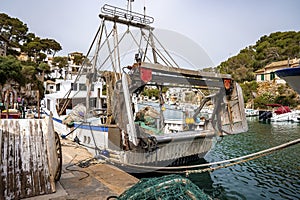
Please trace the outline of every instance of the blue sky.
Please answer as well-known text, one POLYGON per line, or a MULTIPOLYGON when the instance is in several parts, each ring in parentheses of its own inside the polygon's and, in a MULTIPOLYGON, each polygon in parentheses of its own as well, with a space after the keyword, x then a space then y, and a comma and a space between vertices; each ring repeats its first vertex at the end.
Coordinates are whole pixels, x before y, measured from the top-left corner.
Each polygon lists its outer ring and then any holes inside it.
MULTIPOLYGON (((146 14, 155 17, 154 27, 175 31, 188 37, 202 47, 213 61, 213 65, 216 66, 227 59, 231 56, 236 55, 239 51, 247 46, 252 45, 262 36, 278 31, 300 31, 300 0, 212 0, 208 1, 200 0, 134 0, 133 5, 134 11, 143 12, 143 6, 146 5, 146 14)), ((103 4, 109 4, 124 8, 126 8, 127 0, 89 0, 85 1, 73 0, 45 0, 41 1, 33 0, 1 0, 0 7, 0 11, 5 13, 12 17, 16 17, 28 25, 30 31, 42 38, 52 38, 59 42, 64 49, 59 54, 64 55, 70 52, 78 51, 86 53, 98 27, 100 22, 98 15, 103 4)))

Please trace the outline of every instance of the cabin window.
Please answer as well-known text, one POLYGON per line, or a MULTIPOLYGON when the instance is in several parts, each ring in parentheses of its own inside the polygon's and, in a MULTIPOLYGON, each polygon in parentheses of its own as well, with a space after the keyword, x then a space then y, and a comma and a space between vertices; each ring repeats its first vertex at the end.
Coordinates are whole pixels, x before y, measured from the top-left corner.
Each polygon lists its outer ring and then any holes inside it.
POLYGON ((264 81, 264 74, 261 74, 261 80, 264 81))
POLYGON ((87 89, 86 85, 84 84, 79 84, 79 90, 82 91, 86 91, 87 89))
POLYGON ((270 80, 276 79, 275 78, 275 74, 276 73, 272 72, 270 74, 270 80))
POLYGON ((60 84, 56 84, 56 91, 60 91, 60 84))

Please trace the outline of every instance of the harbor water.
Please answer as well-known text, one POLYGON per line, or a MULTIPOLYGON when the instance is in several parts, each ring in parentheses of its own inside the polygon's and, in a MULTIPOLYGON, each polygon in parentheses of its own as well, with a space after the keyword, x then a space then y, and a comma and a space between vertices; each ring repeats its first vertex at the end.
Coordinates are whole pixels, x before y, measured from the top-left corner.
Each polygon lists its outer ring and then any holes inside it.
MULTIPOLYGON (((226 168, 216 170, 210 173, 196 174, 192 174, 188 177, 209 195, 215 199, 300 199, 300 144, 296 144, 263 157, 226 168)), ((245 133, 223 137, 222 141, 218 141, 214 147, 205 157, 206 162, 212 162, 230 159, 246 155, 269 148, 300 138, 300 123, 259 123, 257 118, 248 118, 249 131, 245 133)))
MULTIPOLYGON (((199 174, 191 174, 187 177, 206 193, 210 195, 213 199, 251 199, 255 200, 260 199, 300 199, 300 144, 297 144, 274 152, 268 155, 246 162, 213 171, 199 174)), ((258 121, 258 117, 247 118, 249 128, 248 132, 239 134, 226 136, 218 140, 208 154, 204 158, 204 163, 209 163, 226 160, 250 154, 280 145, 300 138, 300 123, 282 122, 262 123, 258 121)), ((184 115, 182 110, 178 110, 173 106, 168 106, 163 116, 168 119, 181 119, 184 115)), ((138 177, 154 177, 159 174, 146 174, 138 177)), ((159 110, 158 104, 152 103, 147 103, 155 108, 159 110)))

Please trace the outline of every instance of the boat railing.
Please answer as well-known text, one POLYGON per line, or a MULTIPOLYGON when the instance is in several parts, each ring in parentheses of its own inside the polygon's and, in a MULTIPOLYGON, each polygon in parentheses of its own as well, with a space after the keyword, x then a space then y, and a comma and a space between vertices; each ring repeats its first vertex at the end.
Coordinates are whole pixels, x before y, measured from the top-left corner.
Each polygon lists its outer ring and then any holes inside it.
POLYGON ((153 23, 154 22, 154 18, 149 16, 134 12, 130 11, 120 8, 106 4, 101 8, 101 12, 104 14, 109 15, 115 18, 121 19, 138 23, 148 25, 153 23))

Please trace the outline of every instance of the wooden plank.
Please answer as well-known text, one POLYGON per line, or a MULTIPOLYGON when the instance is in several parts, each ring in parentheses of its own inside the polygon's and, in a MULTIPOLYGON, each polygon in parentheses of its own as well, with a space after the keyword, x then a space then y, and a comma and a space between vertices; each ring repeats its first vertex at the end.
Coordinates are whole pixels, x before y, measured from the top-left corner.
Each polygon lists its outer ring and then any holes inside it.
MULTIPOLYGON (((3 135, 3 128, 1 118, 0 120, 0 175, 3 174, 3 165, 2 160, 3 160, 2 158, 4 154, 2 149, 3 145, 4 138, 3 135)), ((0 199, 4 199, 4 189, 3 178, 4 177, 0 176, 0 199)))
MULTIPOLYGON (((50 179, 49 166, 49 157, 47 149, 46 135, 48 131, 47 123, 45 121, 32 119, 14 120, 0 120, 0 145, 0 199, 17 199, 35 196, 42 194, 47 194, 55 192, 55 187, 54 178, 50 179)), ((54 135, 54 130, 53 132, 48 134, 54 135)), ((57 161, 54 154, 53 159, 57 161)), ((55 140, 53 138, 49 140, 55 140)), ((55 144, 55 141, 51 142, 55 144)))
POLYGON ((8 149, 7 156, 7 180, 9 186, 11 186, 7 188, 7 195, 10 199, 14 199, 13 193, 14 195, 14 191, 13 178, 14 180, 13 167, 13 147, 14 143, 13 142, 13 134, 9 134, 9 131, 11 131, 11 127, 13 127, 13 122, 11 121, 10 120, 7 132, 8 134, 8 146, 7 151, 8 149))
MULTIPOLYGON (((44 132, 46 136, 46 149, 48 156, 48 164, 50 183, 52 184, 50 188, 54 188, 54 193, 55 191, 55 183, 54 179, 58 165, 57 155, 55 139, 55 135, 53 121, 51 120, 50 119, 52 119, 52 114, 51 112, 49 118, 48 122, 47 120, 47 129, 44 129, 44 132)), ((43 128, 45 128, 44 125, 43 128)))
POLYGON ((32 121, 29 121, 29 132, 28 136, 27 136, 29 140, 28 141, 29 152, 27 152, 29 157, 29 169, 27 169, 28 173, 27 179, 28 177, 28 183, 30 184, 26 184, 27 191, 27 195, 30 196, 34 196, 34 183, 35 185, 33 178, 33 160, 32 155, 34 152, 34 145, 31 143, 33 142, 32 139, 31 134, 33 130, 33 126, 32 121))
MULTIPOLYGON (((1 124, 0 129, 0 163, 2 163, 2 129, 1 125, 2 127, 2 122, 0 118, 0 126, 1 124)), ((1 171, 1 167, 3 166, 0 166, 0 173, 1 171)))
POLYGON ((46 193, 46 186, 45 188, 46 183, 44 177, 44 171, 43 167, 45 166, 43 165, 44 159, 44 155, 46 154, 42 152, 44 152, 42 146, 42 137, 43 131, 42 133, 41 126, 42 126, 41 121, 37 121, 37 128, 36 132, 37 132, 36 138, 37 136, 38 141, 36 145, 37 149, 37 165, 38 175, 39 181, 38 179, 40 189, 40 193, 42 194, 46 193))
POLYGON ((31 125, 32 128, 30 134, 31 141, 33 141, 30 143, 35 145, 31 145, 31 152, 32 168, 31 173, 33 184, 32 183, 33 195, 31 196, 35 196, 38 195, 38 184, 37 169, 36 164, 37 166, 36 160, 37 162, 37 148, 36 150, 37 144, 36 137, 35 137, 37 133, 36 132, 36 123, 34 120, 31 125))
MULTIPOLYGON (((21 185, 20 198, 25 198, 26 196, 26 189, 27 177, 27 173, 25 173, 26 169, 26 167, 28 164, 28 162, 25 162, 30 158, 26 158, 26 156, 22 155, 24 156, 19 155, 24 159, 24 161, 22 160, 21 166, 22 164, 21 172, 22 176, 21 177, 21 185)), ((21 131, 21 135, 20 135, 22 139, 21 140, 20 148, 22 153, 26 152, 28 151, 27 140, 25 127, 23 127, 21 131)))
POLYGON ((21 175, 22 177, 21 171, 22 167, 22 163, 21 159, 19 159, 21 156, 21 147, 20 149, 21 143, 21 130, 20 125, 18 120, 16 123, 15 141, 16 143, 15 156, 15 179, 17 184, 15 190, 15 197, 19 197, 21 193, 21 175))

